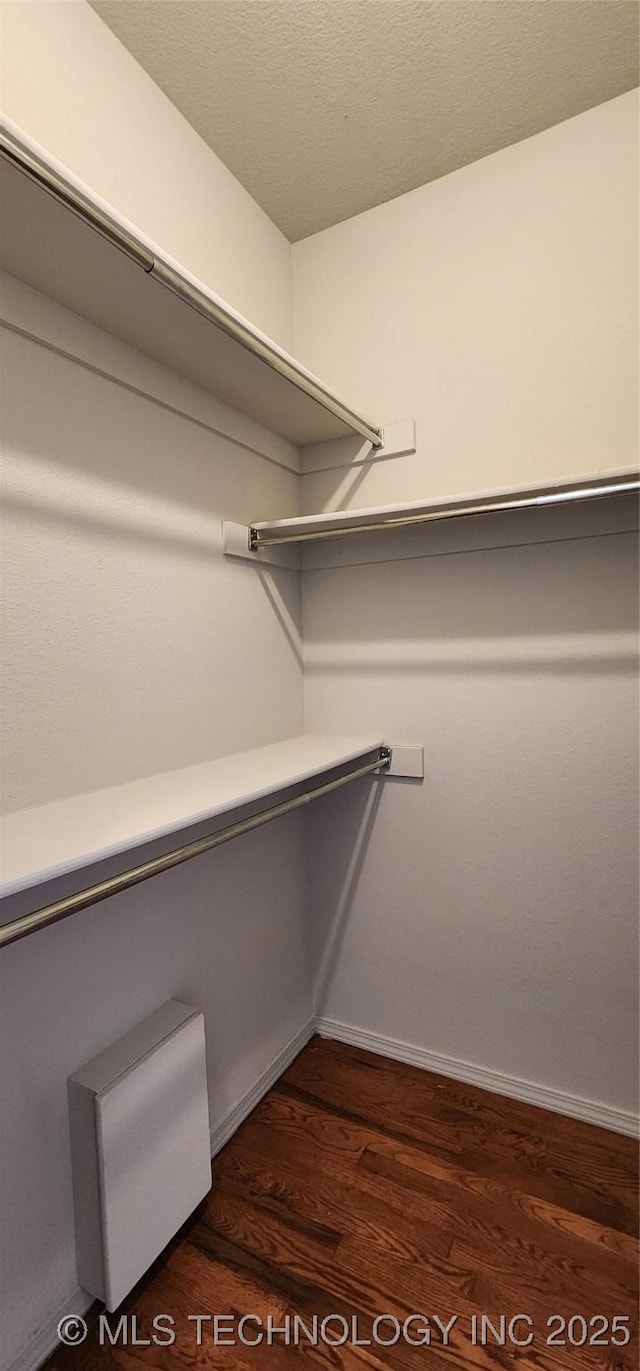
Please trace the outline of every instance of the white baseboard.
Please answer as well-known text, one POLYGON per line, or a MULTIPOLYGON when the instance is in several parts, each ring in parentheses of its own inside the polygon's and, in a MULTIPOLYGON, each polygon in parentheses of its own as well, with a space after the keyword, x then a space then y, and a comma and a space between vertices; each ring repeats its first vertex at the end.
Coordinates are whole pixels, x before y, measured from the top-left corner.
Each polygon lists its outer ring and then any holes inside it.
POLYGON ((75 1315, 84 1316, 94 1301, 94 1297, 79 1286, 58 1309, 54 1316, 38 1329, 8 1365, 5 1371, 36 1371, 49 1356, 60 1347, 57 1331, 61 1320, 75 1315))
POLYGON ((271 1065, 263 1073, 237 1104, 219 1121, 211 1129, 211 1152, 212 1158, 218 1153, 307 1043, 316 1031, 315 1019, 311 1018, 285 1046, 271 1065))
POLYGON ((640 1122, 638 1116, 614 1107, 541 1086, 526 1080, 483 1068, 458 1059, 433 1053, 420 1047, 364 1030, 321 1016, 316 1019, 316 1031, 320 1036, 341 1042, 445 1076, 471 1084, 573 1118, 599 1126, 621 1134, 638 1137, 640 1122))

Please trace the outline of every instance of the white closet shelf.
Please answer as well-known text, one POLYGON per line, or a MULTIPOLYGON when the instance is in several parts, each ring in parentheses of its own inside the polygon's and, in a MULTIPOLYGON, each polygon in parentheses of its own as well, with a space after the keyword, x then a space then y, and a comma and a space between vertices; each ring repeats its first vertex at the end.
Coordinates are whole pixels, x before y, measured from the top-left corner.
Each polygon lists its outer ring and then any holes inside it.
POLYGON ((443 499, 433 499, 403 504, 394 504, 253 523, 246 530, 246 536, 240 534, 238 525, 225 524, 225 541, 229 555, 240 555, 239 548, 257 552, 260 548, 322 540, 358 533, 388 531, 418 524, 506 511, 537 509, 639 492, 640 484, 638 468, 627 467, 589 474, 569 480, 524 486, 512 486, 443 499))
POLYGON ((0 126, 0 193, 3 216, 0 263, 5 270, 289 440, 302 445, 358 433, 378 448, 383 442, 381 429, 361 416, 316 377, 132 225, 7 119, 0 126))
POLYGON ((379 739, 301 735, 284 741, 192 766, 5 815, 0 824, 2 860, 1 896, 8 896, 215 817, 229 814, 256 801, 358 761, 367 760, 384 745, 379 739))

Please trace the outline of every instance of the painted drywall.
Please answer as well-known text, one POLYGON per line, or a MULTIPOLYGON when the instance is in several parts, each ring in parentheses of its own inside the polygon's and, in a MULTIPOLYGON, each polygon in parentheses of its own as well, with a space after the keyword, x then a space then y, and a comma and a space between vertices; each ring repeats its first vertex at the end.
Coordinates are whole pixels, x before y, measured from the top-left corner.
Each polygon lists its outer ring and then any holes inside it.
MULTIPOLYGON (((308 822, 311 922, 315 940, 317 1012, 350 1030, 515 1078, 627 1112, 637 1110, 637 709, 634 679, 637 639, 635 509, 618 515, 604 506, 586 513, 484 520, 481 525, 348 540, 307 552, 303 597, 306 725, 310 730, 376 728, 390 741, 425 745, 425 782, 372 782, 370 806, 357 815, 339 798, 308 822)), ((610 467, 636 460, 635 343, 636 273, 635 100, 625 97, 296 246, 297 348, 306 361, 380 419, 413 414, 418 424, 418 453, 355 471, 333 470, 304 477, 306 509, 435 495, 610 467)))
POLYGON ((20 809, 296 735, 302 722, 297 579, 286 571, 255 574, 244 565, 222 559, 221 519, 248 521, 255 506, 296 512, 298 478, 291 472, 124 387, 31 338, 4 332, 3 391, 4 500, 6 524, 3 540, 4 731, 3 802, 5 810, 20 809), (258 683, 256 659, 263 667, 258 683))
MULTIPOLYGON (((299 478, 286 466, 293 454, 285 444, 55 304, 14 281, 7 297, 12 327, 4 332, 3 712, 3 783, 6 808, 22 807, 267 743, 303 730, 299 576, 284 569, 264 571, 222 558, 221 519, 248 520, 257 500, 275 515, 297 510, 299 478)), ((305 924, 302 830, 295 814, 5 951, 1 960, 3 1140, 0 1155, 2 1202, 2 1365, 8 1367, 42 1325, 51 1324, 77 1288, 65 1078, 76 1068, 170 996, 201 1007, 206 1019, 211 1123, 215 1130, 310 1019, 311 980, 305 924)), ((56 897, 51 885, 29 893, 31 909, 56 897)), ((25 911, 24 895, 7 908, 7 918, 25 911)), ((117 866, 106 862, 95 878, 117 866)))
POLYGON ((450 494, 631 464, 637 460, 638 297, 637 285, 638 153, 637 93, 633 92, 293 246, 296 354, 378 423, 410 416, 418 422, 416 456, 308 476, 304 482, 306 511, 450 494))
POLYGON ((0 7, 0 102, 4 112, 48 151, 165 250, 284 347, 292 345, 292 312, 290 243, 84 0, 2 0, 0 7))
POLYGON ((7 1369, 45 1324, 50 1338, 46 1353, 54 1349, 56 1320, 62 1312, 83 1312, 68 1305, 77 1288, 66 1092, 67 1075, 169 998, 175 997, 203 1009, 206 1029, 210 1120, 215 1129, 242 1099, 309 1019, 311 1010, 303 906, 302 834, 295 814, 94 909, 4 950, 0 967, 1 1066, 3 1105, 0 1194, 3 1215, 0 1260, 3 1318, 1 1365, 7 1369))
POLYGON ((369 807, 357 813, 338 797, 308 823, 310 915, 314 939, 318 1013, 343 1025, 611 1107, 637 1113, 637 537, 633 532, 582 536, 579 518, 561 540, 524 546, 432 552, 424 529, 406 560, 396 543, 389 560, 359 561, 307 572, 304 579, 306 725, 312 731, 376 728, 388 741, 424 744, 425 780, 372 782, 369 807))

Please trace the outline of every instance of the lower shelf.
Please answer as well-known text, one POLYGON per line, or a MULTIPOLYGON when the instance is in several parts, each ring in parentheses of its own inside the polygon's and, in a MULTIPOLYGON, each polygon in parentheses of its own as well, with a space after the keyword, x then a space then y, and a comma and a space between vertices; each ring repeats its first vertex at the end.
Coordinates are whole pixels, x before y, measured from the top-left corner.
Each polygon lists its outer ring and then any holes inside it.
POLYGON ((432 499, 404 504, 384 505, 362 509, 349 509, 266 522, 257 522, 247 529, 234 524, 224 524, 225 550, 227 555, 244 556, 261 550, 369 532, 384 532, 415 525, 507 512, 538 510, 560 505, 568 505, 625 495, 637 495, 640 488, 640 474, 637 468, 628 467, 604 472, 588 473, 581 477, 542 484, 507 487, 443 499, 432 499))
POLYGON ((6 896, 82 868, 216 816, 230 814, 241 807, 368 756, 382 746, 381 740, 302 735, 277 743, 193 766, 7 815, 0 824, 3 866, 0 894, 6 896))

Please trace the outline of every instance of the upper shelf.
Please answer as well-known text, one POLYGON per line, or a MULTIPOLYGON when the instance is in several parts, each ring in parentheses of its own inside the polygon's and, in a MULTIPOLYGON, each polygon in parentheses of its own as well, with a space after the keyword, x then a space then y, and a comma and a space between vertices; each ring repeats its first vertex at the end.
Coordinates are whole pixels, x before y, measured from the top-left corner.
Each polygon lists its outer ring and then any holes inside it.
POLYGON ((87 866, 214 817, 219 816, 367 756, 383 746, 380 739, 302 735, 278 743, 63 800, 8 815, 2 821, 2 880, 0 894, 6 896, 87 866))
POLYGON ((382 443, 381 429, 360 416, 313 375, 119 215, 8 120, 0 127, 0 193, 2 205, 1 266, 7 271, 291 441, 302 445, 358 433, 378 448, 382 443))
MULTIPOLYGON (((419 524, 500 512, 544 508, 594 500, 637 492, 640 488, 639 472, 636 468, 629 467, 589 475, 568 481, 524 486, 514 486, 455 497, 334 512, 252 524, 245 535, 245 543, 251 551, 292 543, 303 543, 361 533, 392 530, 419 524)), ((235 548, 229 539, 229 550, 233 552, 235 548)))

